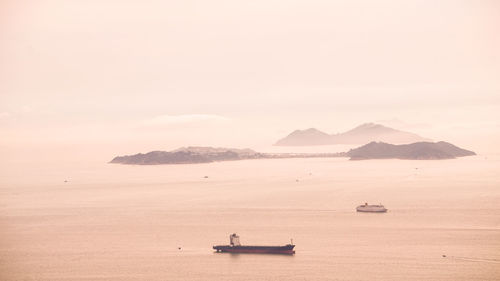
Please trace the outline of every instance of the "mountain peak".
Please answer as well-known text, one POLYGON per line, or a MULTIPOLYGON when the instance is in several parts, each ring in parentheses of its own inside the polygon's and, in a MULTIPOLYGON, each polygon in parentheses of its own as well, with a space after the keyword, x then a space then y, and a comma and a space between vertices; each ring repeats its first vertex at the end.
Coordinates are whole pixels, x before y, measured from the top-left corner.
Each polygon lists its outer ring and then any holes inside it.
POLYGON ((297 130, 293 131, 290 135, 324 135, 328 135, 328 134, 321 131, 315 128, 307 128, 309 129, 301 130, 297 130))
POLYGON ((364 123, 356 127, 355 129, 363 129, 375 127, 378 127, 383 126, 375 123, 369 122, 368 123, 364 123))
POLYGON ((331 136, 330 135, 319 130, 315 128, 310 128, 303 130, 296 130, 291 133, 286 137, 278 141, 275 145, 282 146, 291 146, 312 145, 319 145, 328 144, 329 140, 331 136))

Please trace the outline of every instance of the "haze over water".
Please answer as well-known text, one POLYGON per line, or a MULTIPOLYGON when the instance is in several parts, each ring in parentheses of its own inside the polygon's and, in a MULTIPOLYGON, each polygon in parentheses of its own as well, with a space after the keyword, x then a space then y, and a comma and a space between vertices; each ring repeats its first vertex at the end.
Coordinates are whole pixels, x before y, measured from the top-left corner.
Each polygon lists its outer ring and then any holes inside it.
POLYGON ((0 280, 269 280, 393 280, 500 280, 500 36, 500 6, 498 1, 343 0, 163 1, 128 1, 2 0, 0 10, 0 280), (293 131, 314 128, 329 134, 339 134, 369 121, 438 141, 444 141, 475 152, 478 156, 436 161, 382 160, 350 161, 344 158, 251 160, 187 165, 135 166, 107 164, 113 157, 190 146, 249 148, 261 152, 341 152, 357 146, 280 147, 270 146, 293 131), (297 250, 295 256, 213 254, 212 245, 228 243, 229 233, 239 233, 243 244, 283 245, 293 239, 297 250), (384 214, 356 214, 355 207, 366 202, 384 204, 390 211, 384 214))
POLYGON ((0 246, 1 280, 499 280, 500 274, 500 195, 498 176, 500 172, 500 157, 481 155, 451 160, 424 161, 388 160, 349 161, 345 158, 252 160, 186 165, 132 166, 95 162, 80 164, 27 166, 20 171, 11 167, 2 179, 0 202, 0 219, 2 238, 0 246), (244 244, 282 245, 293 239, 296 246, 295 256, 214 253, 211 246, 228 243, 228 234, 238 232, 244 244), (390 210, 384 214, 357 213, 354 207, 365 202, 382 203, 390 210))

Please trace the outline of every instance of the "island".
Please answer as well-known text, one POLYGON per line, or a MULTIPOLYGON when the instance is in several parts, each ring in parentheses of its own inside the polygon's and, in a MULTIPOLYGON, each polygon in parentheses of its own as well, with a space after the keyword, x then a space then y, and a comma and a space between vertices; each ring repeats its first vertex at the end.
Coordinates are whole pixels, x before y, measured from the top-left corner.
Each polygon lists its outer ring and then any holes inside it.
POLYGON ((132 155, 118 156, 111 160, 110 163, 124 164, 141 165, 177 164, 184 164, 207 163, 222 161, 229 161, 251 159, 265 159, 288 158, 313 158, 336 157, 347 157, 345 152, 335 153, 261 153, 248 149, 220 148, 208 147, 192 147, 184 147, 171 151, 153 151, 143 154, 141 153, 132 155))
POLYGON ((474 152, 460 148, 450 143, 441 141, 436 143, 430 142, 420 142, 409 144, 397 145, 381 142, 371 142, 365 145, 355 149, 352 149, 346 153, 350 160, 384 159, 400 159, 425 160, 454 159, 452 158, 476 155, 474 152))

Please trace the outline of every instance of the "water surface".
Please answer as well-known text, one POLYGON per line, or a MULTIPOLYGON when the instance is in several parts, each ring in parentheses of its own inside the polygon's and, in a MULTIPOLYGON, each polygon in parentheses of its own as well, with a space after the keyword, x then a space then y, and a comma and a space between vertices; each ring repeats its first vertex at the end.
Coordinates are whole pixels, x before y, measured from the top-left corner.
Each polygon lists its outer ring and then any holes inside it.
POLYGON ((452 160, 426 161, 388 160, 349 161, 344 158, 324 159, 285 159, 251 160, 189 165, 133 166, 106 164, 102 161, 76 162, 29 165, 4 165, 0 191, 0 280, 500 280, 500 157, 475 156, 452 160), (227 244, 229 233, 237 232, 244 244, 276 245, 289 243, 291 237, 297 246, 295 256, 213 253, 212 244, 227 244), (384 214, 355 213, 355 207, 365 202, 384 204, 390 211, 384 214))

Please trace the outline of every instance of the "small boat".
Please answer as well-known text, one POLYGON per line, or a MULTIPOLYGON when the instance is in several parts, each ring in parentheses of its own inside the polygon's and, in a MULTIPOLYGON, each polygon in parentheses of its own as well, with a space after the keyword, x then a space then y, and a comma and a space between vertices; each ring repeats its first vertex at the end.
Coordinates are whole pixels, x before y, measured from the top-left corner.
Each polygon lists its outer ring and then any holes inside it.
POLYGON ((368 205, 368 203, 363 204, 365 205, 360 205, 356 208, 357 212, 375 212, 379 213, 383 212, 387 212, 387 209, 382 205, 381 204, 377 205, 368 205))
POLYGON ((281 246, 254 246, 246 245, 244 246, 240 244, 239 237, 236 233, 230 234, 230 245, 221 245, 213 246, 213 249, 217 252, 242 253, 248 253, 271 254, 285 254, 292 255, 296 252, 292 249, 296 246, 292 244, 288 244, 281 246))

